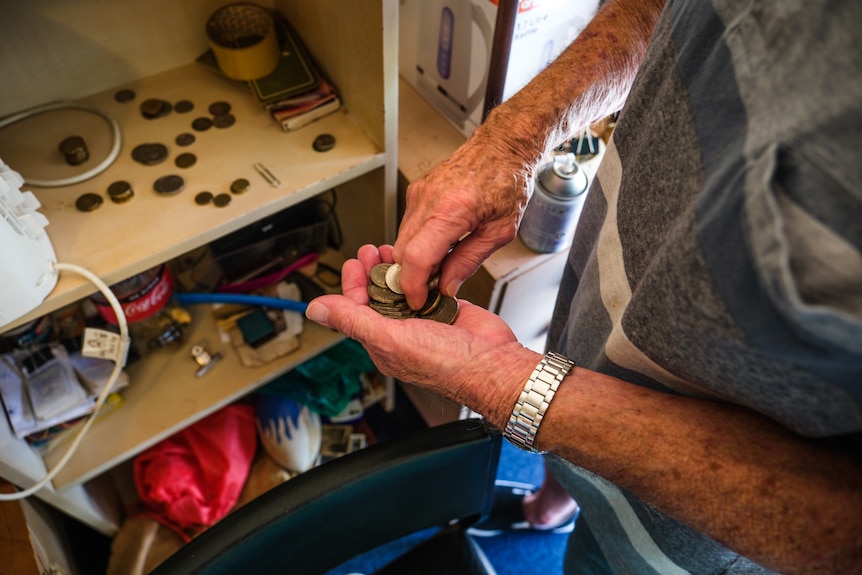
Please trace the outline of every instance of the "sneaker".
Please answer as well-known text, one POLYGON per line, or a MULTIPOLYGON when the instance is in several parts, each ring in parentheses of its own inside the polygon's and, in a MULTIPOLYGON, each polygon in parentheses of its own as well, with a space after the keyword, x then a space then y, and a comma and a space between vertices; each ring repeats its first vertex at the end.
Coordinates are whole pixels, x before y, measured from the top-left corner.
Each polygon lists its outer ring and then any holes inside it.
POLYGON ((578 510, 568 519, 559 524, 551 526, 534 526, 527 521, 523 512, 523 501, 524 497, 537 491, 540 487, 525 483, 498 479, 495 483, 494 497, 491 511, 488 516, 467 529, 468 534, 477 537, 492 537, 500 535, 506 532, 521 531, 531 531, 544 533, 563 534, 573 532, 578 514, 578 510))

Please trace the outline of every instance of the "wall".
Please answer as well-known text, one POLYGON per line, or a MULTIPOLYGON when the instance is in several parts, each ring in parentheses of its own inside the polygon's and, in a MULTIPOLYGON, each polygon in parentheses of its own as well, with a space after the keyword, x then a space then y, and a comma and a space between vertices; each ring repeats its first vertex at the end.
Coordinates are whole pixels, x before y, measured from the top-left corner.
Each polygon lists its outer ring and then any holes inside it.
MULTIPOLYGON (((209 14, 231 0, 134 0, 116 1, 88 0, 29 0, 3 3, 0 16, 0 116, 56 100, 73 99, 95 93, 191 62, 208 48, 204 27, 209 14)), ((271 8, 272 2, 261 0, 255 2, 271 8)))

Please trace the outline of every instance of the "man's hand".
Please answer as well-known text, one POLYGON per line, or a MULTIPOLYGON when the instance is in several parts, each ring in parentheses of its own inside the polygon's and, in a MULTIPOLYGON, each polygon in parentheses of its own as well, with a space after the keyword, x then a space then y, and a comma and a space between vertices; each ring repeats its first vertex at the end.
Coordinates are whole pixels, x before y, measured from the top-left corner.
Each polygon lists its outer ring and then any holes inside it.
POLYGON ((514 238, 532 188, 532 169, 510 151, 477 135, 464 144, 450 157, 420 179, 413 182, 407 189, 407 208, 394 249, 394 258, 402 267, 400 282, 411 308, 417 309, 425 302, 428 280, 440 274, 440 288, 443 295, 455 296, 460 286, 492 252, 509 242, 514 238))
POLYGON ((492 423, 503 426, 525 381, 541 356, 521 346, 507 325, 495 314, 462 300, 459 314, 453 325, 417 318, 398 320, 386 318, 369 307, 367 291, 370 270, 379 263, 392 261, 391 247, 366 245, 359 250, 357 259, 347 260, 342 269, 343 295, 328 295, 317 298, 310 303, 307 312, 308 318, 339 331, 361 343, 381 372, 406 382, 415 383, 452 400, 472 406, 485 406, 486 415, 492 423))

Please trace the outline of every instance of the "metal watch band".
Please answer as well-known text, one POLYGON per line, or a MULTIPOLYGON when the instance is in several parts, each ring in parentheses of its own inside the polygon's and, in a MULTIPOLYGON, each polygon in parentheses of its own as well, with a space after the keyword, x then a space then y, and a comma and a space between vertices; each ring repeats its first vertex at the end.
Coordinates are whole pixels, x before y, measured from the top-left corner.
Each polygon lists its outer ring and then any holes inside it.
POLYGON ((527 381, 514 407, 503 434, 509 441, 519 448, 533 452, 538 452, 533 446, 538 431, 545 413, 555 394, 561 382, 576 364, 567 358, 553 352, 548 352, 536 367, 527 381))

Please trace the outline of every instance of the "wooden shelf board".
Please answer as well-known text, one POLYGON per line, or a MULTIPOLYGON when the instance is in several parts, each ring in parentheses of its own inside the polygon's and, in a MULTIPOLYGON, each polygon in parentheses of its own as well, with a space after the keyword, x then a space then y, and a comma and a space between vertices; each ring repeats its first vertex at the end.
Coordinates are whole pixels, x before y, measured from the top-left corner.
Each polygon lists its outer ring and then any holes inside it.
MULTIPOLYGON (((258 367, 247 367, 241 364, 238 354, 230 345, 219 342, 216 327, 207 306, 196 306, 196 320, 184 336, 184 343, 180 349, 163 349, 133 364, 128 370, 131 385, 122 392, 124 403, 95 422, 70 461, 53 481, 55 489, 62 490, 82 483, 133 457, 156 443, 204 417, 237 400, 342 340, 343 336, 312 322, 305 322, 299 348, 288 355, 258 367), (195 374, 197 366, 190 354, 191 346, 202 342, 211 354, 222 351, 225 357, 204 376, 199 378, 195 374)), ((63 455, 64 443, 45 456, 46 467, 52 469, 63 455)))
MULTIPOLYGON (((284 132, 248 93, 203 64, 193 63, 79 100, 98 109, 119 123, 123 144, 117 160, 104 172, 81 183, 61 188, 24 186, 35 193, 49 222, 47 229, 59 261, 83 266, 111 284, 189 251, 252 222, 383 166, 386 157, 344 109, 293 132, 284 132), (215 101, 229 101, 237 123, 228 128, 196 132, 191 125, 195 117, 211 116, 207 109, 215 101), (217 194, 228 192, 233 180, 245 177, 252 186, 246 194, 232 196, 231 204, 222 208, 195 205, 194 196, 204 190, 217 194), (150 120, 142 118, 139 105, 148 98, 159 98, 172 103, 191 99, 195 109, 150 120), (158 165, 144 166, 131 159, 132 148, 142 143, 161 143, 168 147, 169 157, 158 165), (176 195, 162 197, 153 190, 154 180, 170 173, 184 177, 186 187, 176 195), (128 203, 114 204, 107 197, 107 187, 116 180, 129 181, 136 194, 128 203), (105 199, 101 207, 92 212, 80 212, 74 207, 77 197, 88 192, 98 193, 105 199), (316 152, 311 144, 322 132, 335 136, 336 146, 328 152, 316 152), (263 163, 283 184, 277 189, 269 185, 253 168, 255 162, 263 163), (198 162, 184 170, 173 165, 178 153, 195 153, 198 162), (133 102, 118 103, 113 96, 121 88, 132 89, 137 96, 133 102), (186 148, 174 143, 177 135, 188 132, 197 140, 186 148)), ((0 129, 0 158, 26 178, 53 179, 70 175, 56 144, 81 129, 92 155, 83 172, 98 164, 110 148, 111 131, 107 122, 93 113, 77 110, 47 112, 0 129)), ((57 286, 38 309, 1 328, 2 332, 94 293, 95 287, 75 274, 61 273, 57 286)))

